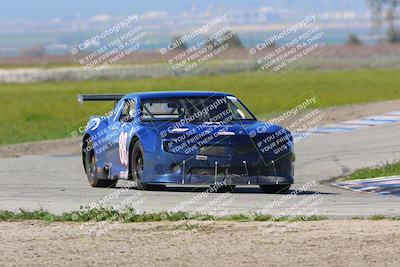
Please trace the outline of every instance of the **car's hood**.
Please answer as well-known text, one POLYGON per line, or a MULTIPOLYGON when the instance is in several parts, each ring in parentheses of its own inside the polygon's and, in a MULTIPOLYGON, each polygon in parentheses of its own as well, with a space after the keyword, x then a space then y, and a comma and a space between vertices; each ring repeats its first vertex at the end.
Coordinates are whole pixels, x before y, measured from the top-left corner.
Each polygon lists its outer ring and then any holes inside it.
POLYGON ((210 144, 221 143, 236 143, 249 142, 249 138, 251 138, 255 141, 269 135, 284 131, 283 132, 287 133, 289 132, 280 126, 258 121, 239 121, 225 124, 208 122, 204 123, 176 123, 158 122, 152 123, 148 127, 158 132, 162 139, 166 139, 170 140, 179 139, 183 141, 196 136, 201 136, 201 138, 194 139, 198 140, 208 139, 210 144))

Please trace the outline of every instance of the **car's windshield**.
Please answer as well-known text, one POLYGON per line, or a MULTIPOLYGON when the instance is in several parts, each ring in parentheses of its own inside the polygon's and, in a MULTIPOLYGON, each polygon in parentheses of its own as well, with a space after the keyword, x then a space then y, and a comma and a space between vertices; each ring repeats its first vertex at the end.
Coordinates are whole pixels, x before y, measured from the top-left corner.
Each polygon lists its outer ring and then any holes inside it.
POLYGON ((175 98, 153 99, 143 99, 141 107, 142 121, 184 121, 188 123, 195 122, 219 122, 217 123, 241 120, 255 120, 254 116, 247 110, 236 97, 229 96, 227 97, 183 97, 175 98))

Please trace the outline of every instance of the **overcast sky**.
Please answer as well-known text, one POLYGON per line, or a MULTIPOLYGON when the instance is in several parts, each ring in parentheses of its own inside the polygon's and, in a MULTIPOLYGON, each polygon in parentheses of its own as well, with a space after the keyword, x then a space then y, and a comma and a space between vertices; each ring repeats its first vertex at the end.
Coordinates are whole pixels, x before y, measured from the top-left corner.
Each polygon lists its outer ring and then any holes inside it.
POLYGON ((217 7, 225 10, 254 9, 262 7, 267 7, 305 12, 331 12, 356 11, 363 12, 365 9, 365 0, 262 0, 214 0, 146 0, 144 1, 120 0, 18 0, 0 0, 0 20, 15 19, 25 19, 34 20, 58 18, 66 19, 78 16, 83 17, 89 17, 101 14, 116 16, 147 12, 152 11, 166 11, 170 13, 180 13, 187 10, 197 9, 200 10, 217 7))

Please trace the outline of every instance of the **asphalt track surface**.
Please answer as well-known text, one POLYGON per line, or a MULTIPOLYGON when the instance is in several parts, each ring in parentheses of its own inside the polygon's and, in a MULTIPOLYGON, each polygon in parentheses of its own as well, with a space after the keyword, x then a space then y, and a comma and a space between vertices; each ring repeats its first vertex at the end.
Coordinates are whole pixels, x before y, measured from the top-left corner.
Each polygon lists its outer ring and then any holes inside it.
MULTIPOLYGON (((140 200, 136 202, 137 212, 147 212, 179 210, 195 212, 202 208, 206 213, 227 214, 249 213, 259 211, 277 216, 284 214, 316 214, 334 217, 344 217, 382 215, 391 216, 400 215, 400 197, 355 192, 331 186, 330 182, 334 179, 348 174, 361 167, 373 166, 386 161, 391 161, 400 158, 400 124, 391 124, 351 132, 332 134, 318 134, 310 136, 296 144, 296 152, 297 158, 294 190, 307 184, 312 186, 298 195, 292 191, 287 194, 274 195, 261 193, 258 187, 237 188, 236 192, 228 195, 214 193, 199 197, 206 188, 181 187, 168 187, 165 191, 139 191, 133 188, 120 192, 119 197, 111 199, 105 205, 116 205, 138 193, 142 192, 140 200)), ((76 155, 50 155, 46 156, 27 156, 16 158, 0 158, 0 210, 17 210, 21 208, 30 210, 41 208, 59 214, 65 211, 77 210, 82 206, 87 206, 108 196, 127 183, 123 181, 119 182, 116 188, 90 188, 83 170, 81 158, 76 155)))

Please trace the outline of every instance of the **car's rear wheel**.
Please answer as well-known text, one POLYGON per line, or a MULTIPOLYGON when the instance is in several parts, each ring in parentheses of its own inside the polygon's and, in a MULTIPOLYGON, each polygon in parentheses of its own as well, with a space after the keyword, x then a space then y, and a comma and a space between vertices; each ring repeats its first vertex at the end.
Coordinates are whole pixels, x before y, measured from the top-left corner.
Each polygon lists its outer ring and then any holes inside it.
POLYGON ((84 154, 84 163, 85 169, 89 183, 92 187, 113 187, 117 184, 117 180, 103 179, 98 179, 96 176, 96 161, 97 161, 93 146, 93 142, 90 137, 84 140, 84 148, 83 146, 84 151, 83 156, 84 154))
POLYGON ((137 140, 134 145, 132 150, 131 157, 131 168, 133 180, 135 181, 137 185, 137 189, 142 190, 150 190, 154 191, 159 190, 163 190, 166 186, 163 184, 160 185, 156 184, 152 184, 142 183, 141 179, 143 175, 145 163, 144 160, 144 151, 142 146, 139 140, 137 140))
POLYGON ((288 191, 289 190, 291 185, 286 185, 288 184, 282 185, 283 184, 279 184, 277 185, 260 185, 260 189, 265 193, 274 194, 284 193, 288 191))

